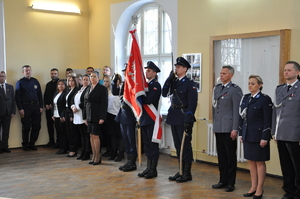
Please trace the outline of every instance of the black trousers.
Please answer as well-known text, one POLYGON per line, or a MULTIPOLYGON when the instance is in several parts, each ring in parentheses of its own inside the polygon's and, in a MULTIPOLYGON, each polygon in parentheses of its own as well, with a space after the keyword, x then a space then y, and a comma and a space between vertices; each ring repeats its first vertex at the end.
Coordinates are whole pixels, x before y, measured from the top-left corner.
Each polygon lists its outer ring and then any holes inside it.
POLYGON ((282 141, 278 140, 277 143, 281 168, 283 176, 283 188, 286 193, 286 196, 291 198, 295 197, 296 198, 300 198, 300 147, 299 142, 294 142, 282 141))
POLYGON ((35 146, 34 145, 38 138, 40 129, 41 127, 41 114, 39 104, 29 105, 31 104, 23 104, 24 112, 25 112, 24 117, 21 117, 22 129, 22 138, 23 142, 22 144, 23 146, 27 146, 29 142, 30 147, 31 146, 35 146), (30 140, 29 137, 29 133, 30 135, 30 140))
POLYGON ((11 115, 8 115, 6 114, 0 117, 0 130, 2 127, 2 138, 0 144, 0 149, 7 149, 8 147, 8 142, 9 134, 11 119, 11 115))
POLYGON ((87 128, 86 124, 82 123, 84 124, 76 124, 75 127, 78 128, 79 133, 80 131, 81 140, 81 144, 82 150, 87 151, 91 151, 90 135, 91 134, 87 133, 87 128))
MULTIPOLYGON (((179 125, 177 126, 171 125, 171 129, 174 143, 176 149, 177 157, 178 158, 180 158, 181 145, 183 137, 184 130, 184 126, 183 125, 179 125)), ((183 161, 187 163, 191 163, 194 161, 193 158, 193 154, 191 142, 192 140, 192 128, 190 128, 188 133, 189 135, 185 137, 185 140, 183 150, 183 161)))
POLYGON ((215 132, 216 140, 216 144, 218 155, 218 163, 220 175, 220 182, 226 184, 230 185, 234 185, 235 183, 236 178, 237 160, 236 152, 237 146, 237 140, 232 140, 230 136, 231 133, 219 133, 215 132))
POLYGON ((111 140, 111 144, 112 156, 115 155, 119 154, 120 157, 123 157, 124 155, 125 150, 123 140, 119 123, 116 122, 115 119, 116 116, 112 114, 108 113, 107 114, 107 126, 108 132, 110 136, 111 140))
POLYGON ((69 151, 72 152, 77 152, 79 145, 79 140, 80 134, 78 129, 73 122, 74 121, 70 121, 70 117, 71 118, 69 114, 66 114, 65 116, 66 129, 67 135, 69 146, 69 151))
POLYGON ((45 112, 47 124, 48 133, 49 137, 49 142, 54 143, 55 143, 54 138, 54 121, 52 119, 52 110, 50 109, 48 110, 45 111, 45 112))
POLYGON ((125 147, 126 153, 131 156, 137 156, 136 138, 135 128, 135 124, 127 124, 129 125, 124 124, 120 124, 121 132, 123 138, 123 142, 125 147))
POLYGON ((149 125, 143 126, 141 128, 142 137, 147 158, 148 158, 156 162, 158 161, 159 157, 159 144, 154 142, 152 142, 152 138, 153 134, 154 124, 153 125, 149 125))
POLYGON ((55 118, 55 128, 56 130, 59 147, 59 149, 61 149, 65 151, 67 151, 69 147, 68 146, 67 136, 66 129, 66 124, 65 122, 61 122, 60 118, 55 118))

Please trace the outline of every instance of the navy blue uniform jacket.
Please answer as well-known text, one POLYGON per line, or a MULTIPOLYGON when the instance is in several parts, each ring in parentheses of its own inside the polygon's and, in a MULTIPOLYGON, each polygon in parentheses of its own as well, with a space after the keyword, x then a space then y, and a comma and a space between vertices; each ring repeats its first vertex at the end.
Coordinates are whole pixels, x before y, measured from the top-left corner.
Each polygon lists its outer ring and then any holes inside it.
POLYGON ((255 97, 250 100, 252 94, 246 94, 241 101, 240 106, 240 114, 246 107, 246 116, 244 119, 240 118, 239 135, 242 136, 243 141, 252 142, 260 142, 260 140, 265 140, 269 141, 271 137, 272 112, 272 103, 271 99, 268 95, 262 94, 260 91, 255 97))
POLYGON ((185 76, 179 81, 176 79, 171 82, 167 79, 163 87, 162 96, 167 98, 168 92, 171 96, 173 93, 172 100, 172 104, 168 111, 168 113, 166 123, 170 125, 182 125, 185 123, 194 123, 195 119, 194 115, 197 105, 198 96, 197 89, 195 82, 189 78, 185 76), (185 107, 181 110, 180 108, 173 108, 172 105, 180 106, 182 105, 185 107))
MULTIPOLYGON (((148 84, 148 92, 146 92, 146 96, 142 96, 142 103, 145 104, 149 104, 147 105, 153 104, 156 109, 158 109, 158 106, 161 94, 161 86, 157 79, 152 79, 148 84)), ((143 107, 143 112, 141 117, 140 120, 140 126, 144 126, 154 124, 155 122, 148 114, 143 107)))
MULTIPOLYGON (((122 100, 121 101, 121 107, 115 119, 115 121, 121 124, 126 125, 135 125, 136 123, 136 119, 134 115, 134 114, 129 106, 122 100)), ((124 90, 124 84, 126 83, 124 80, 124 82, 121 87, 122 88, 117 88, 114 84, 112 87, 112 91, 113 95, 116 95, 123 96, 124 90)))

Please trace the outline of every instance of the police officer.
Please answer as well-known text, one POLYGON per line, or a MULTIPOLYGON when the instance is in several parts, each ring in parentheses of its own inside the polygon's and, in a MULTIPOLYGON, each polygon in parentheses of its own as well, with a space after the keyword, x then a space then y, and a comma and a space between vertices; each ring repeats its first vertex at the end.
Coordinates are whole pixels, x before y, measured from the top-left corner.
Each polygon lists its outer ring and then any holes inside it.
POLYGON ((24 77, 18 81, 17 81, 16 85, 16 89, 15 96, 17 106, 19 110, 19 113, 21 117, 22 127, 22 135, 23 143, 22 141, 23 150, 27 151, 32 150, 38 150, 35 146, 35 142, 37 141, 39 133, 41 126, 41 114, 43 111, 43 105, 42 94, 40 84, 37 79, 31 77, 32 69, 31 71, 31 66, 27 65, 22 66, 22 70, 24 77), (30 139, 28 138, 30 133, 30 139), (31 133, 29 132, 31 128, 31 133))
POLYGON ((191 166, 193 161, 193 156, 191 143, 192 137, 192 130, 193 124, 195 120, 194 114, 197 106, 197 102, 198 98, 197 89, 195 82, 186 76, 187 70, 191 67, 187 60, 182 57, 178 57, 176 60, 175 69, 177 77, 176 79, 174 74, 172 70, 164 84, 162 93, 163 97, 167 97, 169 93, 171 96, 171 107, 169 108, 166 123, 171 125, 172 134, 174 143, 176 149, 177 157, 180 157, 181 143, 185 132, 187 135, 184 142, 182 166, 183 170, 183 175, 181 176, 178 171, 174 176, 169 176, 169 180, 174 181, 181 182, 192 181, 191 166))
POLYGON ((278 86, 277 86, 276 90, 273 113, 272 134, 277 142, 279 156, 281 168, 283 176, 283 188, 286 193, 284 195, 282 199, 300 199, 300 132, 299 123, 300 117, 299 113, 300 109, 300 83, 297 77, 300 71, 300 66, 297 62, 293 61, 288 61, 284 68, 284 76, 287 82, 278 86))
MULTIPOLYGON (((127 153, 128 162, 122 166, 119 167, 120 170, 126 172, 136 170, 136 161, 137 155, 136 138, 135 133, 136 123, 136 119, 133 113, 131 108, 124 102, 122 97, 124 92, 124 86, 126 79, 125 79, 124 83, 120 85, 119 82, 119 75, 115 75, 113 80, 114 84, 112 86, 112 94, 115 95, 119 95, 121 98, 121 107, 115 119, 116 122, 120 123, 121 132, 123 139, 126 153, 127 153)), ((125 68, 123 69, 124 75, 126 70, 127 64, 125 64, 125 68)))
MULTIPOLYGON (((157 169, 156 169, 158 161, 159 155, 159 144, 152 141, 154 126, 155 122, 149 115, 143 106, 143 111, 142 115, 140 119, 140 123, 142 135, 143 140, 147 158, 147 168, 143 172, 138 174, 139 177, 146 177, 144 178, 149 179, 157 177, 157 169)), ((146 96, 143 96, 142 99, 143 104, 150 105, 154 106, 157 111, 158 107, 159 101, 161 94, 161 87, 159 83, 156 78, 157 74, 161 70, 151 61, 147 62, 146 70, 145 74, 148 81, 148 92, 146 92, 146 96)))
POLYGON ((223 66, 220 73, 220 77, 221 83, 215 86, 213 93, 213 131, 215 132, 216 140, 216 144, 218 155, 218 163, 220 174, 220 179, 218 183, 211 186, 215 189, 226 188, 225 192, 231 192, 235 190, 235 185, 237 162, 236 152, 237 144, 237 136, 239 124, 240 115, 239 114, 239 105, 243 94, 241 88, 237 85, 231 82, 231 80, 234 74, 234 68, 230 66, 223 66))
POLYGON ((55 145, 54 136, 54 122, 52 118, 52 108, 53 98, 55 93, 57 89, 57 83, 59 79, 58 77, 59 75, 58 69, 54 68, 50 70, 51 81, 49 81, 46 85, 45 91, 44 94, 44 102, 46 110, 47 129, 48 129, 49 141, 46 146, 48 146, 50 147, 55 145))

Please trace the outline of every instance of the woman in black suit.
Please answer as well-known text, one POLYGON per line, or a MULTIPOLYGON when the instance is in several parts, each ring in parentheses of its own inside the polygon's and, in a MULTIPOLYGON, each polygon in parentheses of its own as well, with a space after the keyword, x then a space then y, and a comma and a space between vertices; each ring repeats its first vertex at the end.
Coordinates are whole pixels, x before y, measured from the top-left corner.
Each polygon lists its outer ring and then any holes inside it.
POLYGON ((64 80, 58 80, 57 87, 57 91, 54 95, 54 97, 52 103, 52 118, 55 123, 55 127, 57 134, 57 139, 59 143, 59 150, 55 153, 58 154, 66 154, 68 149, 66 129, 65 122, 65 115, 66 95, 66 88, 67 86, 64 80))
POLYGON ((73 97, 74 97, 78 90, 78 84, 76 76, 69 76, 67 80, 68 80, 68 84, 69 90, 67 91, 66 98, 65 113, 66 129, 68 138, 69 146, 69 155, 68 153, 67 157, 75 157, 77 156, 77 152, 79 145, 79 132, 78 130, 73 123, 73 112, 71 108, 72 104, 73 97))
POLYGON ((90 74, 90 79, 91 85, 87 89, 84 99, 85 102, 83 114, 83 118, 88 128, 87 132, 90 133, 90 139, 93 155, 91 162, 88 164, 97 165, 101 163, 100 148, 100 137, 99 137, 101 130, 101 124, 106 120, 106 116, 108 103, 108 95, 107 90, 104 86, 99 84, 99 72, 94 72, 90 74))
POLYGON ((251 179, 252 185, 250 189, 244 196, 245 197, 261 198, 263 194, 263 186, 265 178, 266 172, 266 166, 265 161, 270 160, 270 147, 269 143, 271 136, 272 110, 272 102, 270 97, 265 94, 261 93, 263 82, 260 76, 256 75, 250 75, 248 86, 250 93, 245 95, 241 101, 240 106, 240 116, 241 114, 239 135, 241 136, 240 139, 243 143, 244 147, 244 157, 249 161, 251 179))
POLYGON ((82 148, 81 155, 76 159, 79 160, 89 160, 90 158, 91 147, 90 144, 90 137, 88 133, 87 132, 87 127, 85 123, 84 124, 83 116, 84 100, 84 96, 88 87, 90 83, 88 75, 84 75, 82 78, 82 86, 78 92, 76 94, 73 99, 71 109, 72 107, 74 118, 73 116, 73 121, 75 128, 77 128, 80 133, 81 137, 81 144, 82 148))

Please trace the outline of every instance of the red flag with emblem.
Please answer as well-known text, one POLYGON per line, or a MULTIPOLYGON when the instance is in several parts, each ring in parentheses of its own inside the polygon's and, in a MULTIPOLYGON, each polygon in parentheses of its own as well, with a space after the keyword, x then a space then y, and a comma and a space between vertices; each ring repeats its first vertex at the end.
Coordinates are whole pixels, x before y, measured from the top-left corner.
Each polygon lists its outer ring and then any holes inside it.
POLYGON ((128 61, 128 65, 126 69, 126 80, 124 88, 124 93, 123 98, 126 103, 130 106, 134 114, 138 121, 141 116, 142 112, 142 101, 141 96, 146 94, 145 93, 148 89, 148 85, 144 76, 144 74, 142 64, 142 60, 136 34, 136 29, 134 28, 133 30, 129 31, 132 36, 132 43, 130 56, 128 61))

